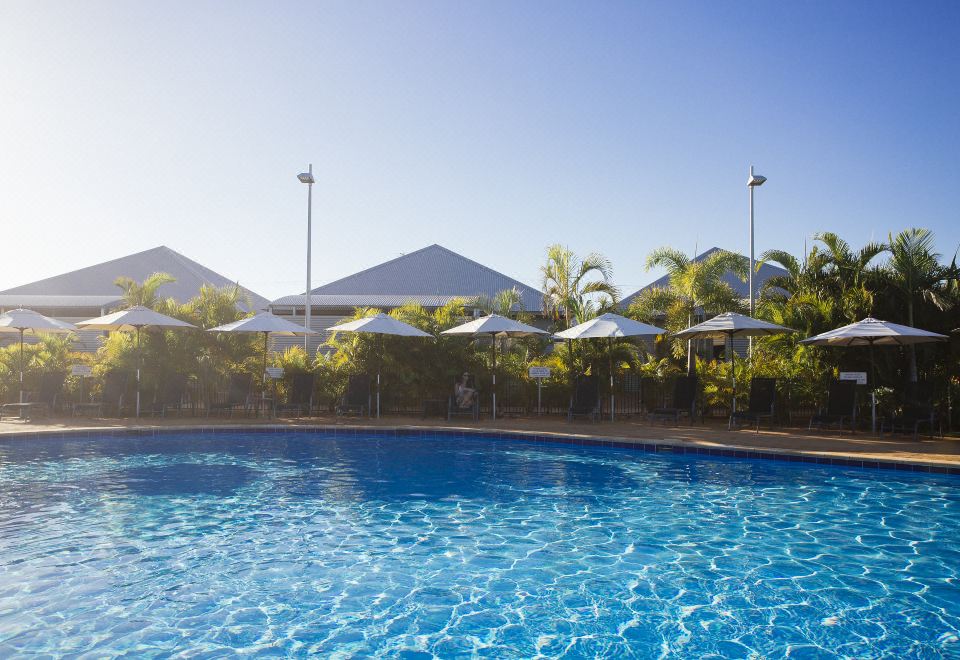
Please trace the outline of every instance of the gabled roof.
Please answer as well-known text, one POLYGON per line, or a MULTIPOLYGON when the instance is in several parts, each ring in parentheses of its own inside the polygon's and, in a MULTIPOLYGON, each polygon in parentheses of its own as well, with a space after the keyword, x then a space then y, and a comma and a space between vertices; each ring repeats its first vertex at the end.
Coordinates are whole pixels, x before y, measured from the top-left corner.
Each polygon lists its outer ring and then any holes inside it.
MULTIPOLYGON (((164 272, 176 278, 175 282, 162 285, 158 293, 164 297, 171 297, 182 303, 197 295, 202 285, 211 285, 219 287, 234 285, 233 281, 165 246, 155 248, 13 288, 0 292, 2 294, 60 296, 118 296, 120 291, 113 281, 124 275, 140 282, 153 273, 164 272)), ((239 287, 250 297, 254 309, 265 309, 268 303, 266 299, 243 287, 239 287)))
POLYGON ((404 300, 432 296, 449 299, 453 297, 472 298, 482 294, 492 296, 502 290, 516 288, 520 293, 523 307, 526 311, 537 312, 542 308, 542 294, 536 289, 445 248, 434 244, 316 288, 312 291, 313 295, 325 296, 330 295, 355 297, 359 300, 369 300, 371 296, 398 296, 404 300))
MULTIPOLYGON (((754 289, 758 297, 765 281, 771 277, 784 275, 788 275, 787 271, 780 267, 769 264, 763 264, 754 276, 754 289)), ((669 283, 669 275, 665 275, 624 298, 621 302, 622 307, 627 308, 640 293, 649 289, 667 287, 669 283)), ((729 270, 722 278, 739 295, 746 300, 749 296, 749 287, 747 282, 742 281, 729 270)), ((723 249, 714 247, 693 258, 696 263, 723 249)))
POLYGON ((0 308, 22 307, 27 308, 78 308, 101 307, 112 307, 122 302, 122 296, 118 294, 111 295, 58 295, 28 294, 24 295, 12 294, 0 294, 0 308))

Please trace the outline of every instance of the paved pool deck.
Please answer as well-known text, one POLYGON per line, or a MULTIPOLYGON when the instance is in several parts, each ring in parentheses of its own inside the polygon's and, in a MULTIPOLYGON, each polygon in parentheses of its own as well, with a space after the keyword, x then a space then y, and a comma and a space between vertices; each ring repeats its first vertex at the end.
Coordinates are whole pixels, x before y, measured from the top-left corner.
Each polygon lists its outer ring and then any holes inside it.
POLYGON ((638 420, 569 423, 560 418, 512 417, 495 420, 447 420, 392 416, 378 420, 363 418, 340 418, 328 416, 297 419, 233 418, 187 417, 116 419, 55 418, 27 421, 6 418, 0 422, 0 439, 9 434, 60 433, 97 430, 200 428, 258 426, 265 425, 299 427, 370 427, 375 428, 480 430, 619 441, 711 449, 727 449, 864 461, 885 461, 934 466, 960 467, 960 438, 950 437, 945 438, 920 436, 917 440, 902 434, 878 437, 868 433, 840 434, 835 431, 809 431, 799 428, 762 429, 758 434, 751 429, 728 431, 724 422, 709 419, 705 424, 666 425, 638 420))

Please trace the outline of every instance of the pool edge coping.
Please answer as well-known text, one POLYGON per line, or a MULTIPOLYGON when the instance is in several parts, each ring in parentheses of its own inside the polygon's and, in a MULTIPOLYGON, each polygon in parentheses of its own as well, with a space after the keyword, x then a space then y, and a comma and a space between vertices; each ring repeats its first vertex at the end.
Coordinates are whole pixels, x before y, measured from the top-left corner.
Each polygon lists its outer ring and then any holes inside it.
POLYGON ((499 429, 480 429, 472 427, 403 425, 390 426, 323 424, 217 424, 203 425, 104 427, 92 427, 52 430, 27 430, 0 434, 0 441, 39 438, 56 438, 108 436, 161 436, 188 432, 204 434, 221 434, 233 432, 258 433, 291 433, 298 434, 329 432, 336 436, 356 436, 360 434, 378 436, 430 436, 440 434, 452 434, 456 437, 477 436, 492 437, 499 440, 514 440, 615 448, 654 453, 774 460, 783 462, 841 466, 872 470, 889 470, 960 476, 960 465, 906 458, 894 460, 878 458, 858 459, 849 455, 838 456, 807 450, 748 448, 733 446, 704 447, 689 444, 679 439, 644 440, 620 436, 499 429))

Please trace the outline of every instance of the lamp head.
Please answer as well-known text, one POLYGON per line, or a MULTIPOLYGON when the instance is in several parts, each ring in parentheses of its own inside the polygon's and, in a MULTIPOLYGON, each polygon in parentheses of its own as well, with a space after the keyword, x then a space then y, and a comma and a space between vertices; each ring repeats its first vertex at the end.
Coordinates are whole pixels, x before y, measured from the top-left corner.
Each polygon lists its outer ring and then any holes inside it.
POLYGON ((750 178, 748 180, 748 187, 757 187, 763 184, 767 180, 765 176, 751 174, 750 178))
POLYGON ((309 172, 301 173, 297 175, 300 182, 307 184, 314 184, 315 182, 314 176, 309 172))

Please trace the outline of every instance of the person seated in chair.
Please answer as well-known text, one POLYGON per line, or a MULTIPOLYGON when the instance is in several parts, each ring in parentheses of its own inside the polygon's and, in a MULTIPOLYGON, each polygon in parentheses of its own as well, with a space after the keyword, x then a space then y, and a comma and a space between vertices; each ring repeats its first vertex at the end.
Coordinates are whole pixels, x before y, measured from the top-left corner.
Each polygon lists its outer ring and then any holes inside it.
POLYGON ((472 380, 470 374, 465 372, 460 379, 458 379, 455 385, 455 400, 458 408, 465 409, 472 407, 476 399, 477 394, 477 390, 472 387, 472 380))

